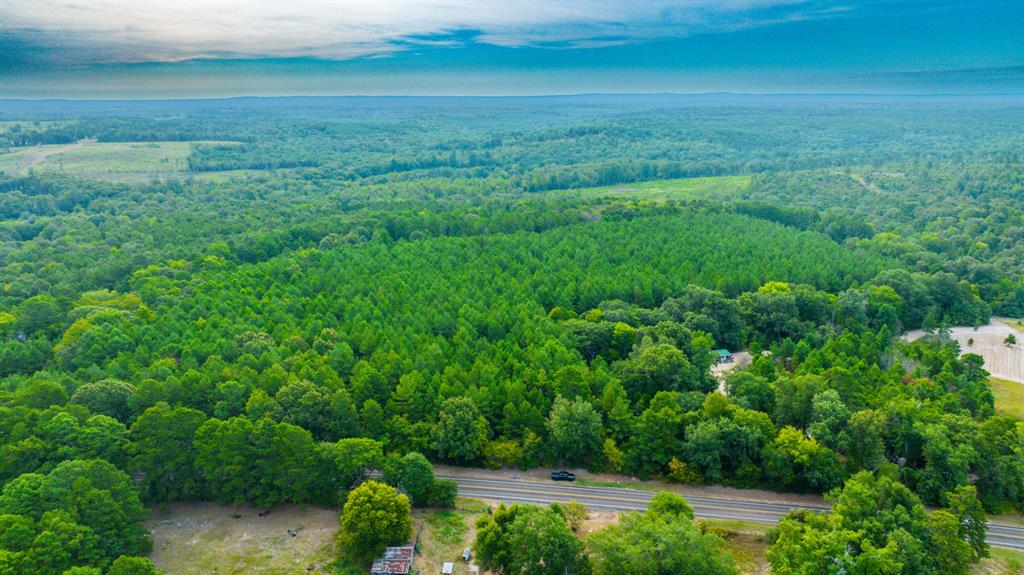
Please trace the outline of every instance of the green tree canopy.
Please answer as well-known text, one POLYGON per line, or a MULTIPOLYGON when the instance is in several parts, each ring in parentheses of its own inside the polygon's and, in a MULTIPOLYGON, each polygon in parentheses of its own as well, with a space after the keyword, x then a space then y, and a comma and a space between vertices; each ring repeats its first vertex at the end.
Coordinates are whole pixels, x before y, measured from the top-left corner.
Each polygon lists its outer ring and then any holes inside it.
POLYGON ((580 541, 571 531, 563 515, 552 509, 530 505, 514 505, 507 507, 502 505, 491 514, 481 516, 477 521, 477 533, 474 545, 479 565, 500 575, 516 575, 528 573, 540 575, 586 575, 590 573, 590 566, 580 541))
POLYGON ((405 543, 412 534, 411 506, 408 497, 399 493, 391 486, 372 480, 364 483, 349 493, 340 515, 341 529, 339 536, 339 542, 343 550, 357 560, 366 561, 381 553, 386 546, 405 543))

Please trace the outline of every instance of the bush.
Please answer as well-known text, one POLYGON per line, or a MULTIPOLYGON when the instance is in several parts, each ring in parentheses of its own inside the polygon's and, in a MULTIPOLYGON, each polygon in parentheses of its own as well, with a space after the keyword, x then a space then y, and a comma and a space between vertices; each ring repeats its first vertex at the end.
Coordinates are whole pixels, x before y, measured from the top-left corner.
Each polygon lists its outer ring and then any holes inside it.
POLYGON ((661 491, 654 496, 651 500, 648 507, 648 512, 655 513, 682 516, 693 520, 694 514, 692 509, 685 498, 672 492, 665 491, 661 491))
POLYGON ((603 443, 603 453, 605 464, 605 470, 609 472, 616 473, 621 472, 625 462, 625 456, 621 449, 618 448, 613 438, 606 438, 603 443))
POLYGON ((454 480, 435 478, 429 490, 429 500, 431 506, 449 508, 454 507, 458 489, 457 484, 454 480))
POLYGON ((685 463, 676 458, 674 456, 668 465, 669 469, 668 477, 670 481, 678 483, 689 484, 698 484, 702 483, 700 474, 685 463))
POLYGON ((495 440, 488 442, 484 450, 484 457, 485 465, 490 468, 495 469, 515 466, 523 456, 523 450, 520 444, 517 440, 495 440))

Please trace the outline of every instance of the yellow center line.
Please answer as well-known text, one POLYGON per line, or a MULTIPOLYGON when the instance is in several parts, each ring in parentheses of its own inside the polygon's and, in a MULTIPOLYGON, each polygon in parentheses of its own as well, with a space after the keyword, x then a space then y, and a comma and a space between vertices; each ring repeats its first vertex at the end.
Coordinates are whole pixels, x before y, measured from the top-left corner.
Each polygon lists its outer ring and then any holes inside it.
POLYGON ((650 498, 642 499, 633 499, 618 497, 572 493, 568 493, 560 491, 536 490, 524 490, 516 488, 490 487, 492 486, 460 486, 460 490, 464 488, 481 491, 503 491, 516 493, 526 496, 538 494, 544 494, 570 498, 574 496, 591 499, 598 499, 627 502, 649 503, 650 498))
MULTIPOLYGON (((571 499, 574 495, 583 499, 592 499, 605 500, 622 503, 640 503, 645 504, 649 503, 650 498, 642 499, 633 499, 599 495, 575 494, 566 494, 565 492, 544 490, 536 490, 524 491, 520 489, 512 488, 490 487, 482 487, 474 489, 474 486, 467 486, 465 489, 479 491, 498 491, 511 492, 526 497, 533 495, 547 495, 571 499)), ((752 513, 784 515, 787 512, 771 510, 752 510, 739 504, 734 504, 731 508, 728 503, 724 506, 701 504, 697 505, 702 508, 726 510, 727 509, 736 509, 752 513)), ((464 489, 460 485, 460 490, 464 489)))

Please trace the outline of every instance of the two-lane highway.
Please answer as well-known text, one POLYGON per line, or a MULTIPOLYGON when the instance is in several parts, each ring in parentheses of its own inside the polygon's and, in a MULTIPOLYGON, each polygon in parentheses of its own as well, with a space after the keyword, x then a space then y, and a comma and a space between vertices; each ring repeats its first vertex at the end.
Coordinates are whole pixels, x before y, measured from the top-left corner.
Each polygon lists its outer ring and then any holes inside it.
MULTIPOLYGON (((457 482, 460 496, 500 501, 508 503, 527 503, 544 504, 556 502, 578 501, 591 509, 599 511, 645 511, 654 492, 623 488, 591 487, 564 483, 518 480, 457 477, 446 477, 457 482)), ((791 511, 797 509, 811 509, 817 511, 828 511, 828 507, 797 505, 693 496, 688 496, 687 500, 698 517, 747 521, 774 524, 791 511)), ((987 539, 989 545, 1024 550, 1024 528, 1005 524, 989 523, 987 539)))

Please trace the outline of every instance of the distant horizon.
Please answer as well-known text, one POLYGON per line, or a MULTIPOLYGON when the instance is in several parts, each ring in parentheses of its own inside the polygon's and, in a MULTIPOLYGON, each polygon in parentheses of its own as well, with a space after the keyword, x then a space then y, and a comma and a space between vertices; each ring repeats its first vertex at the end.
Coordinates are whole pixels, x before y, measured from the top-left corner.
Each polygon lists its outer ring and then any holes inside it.
POLYGON ((0 99, 152 100, 306 96, 533 96, 614 93, 624 93, 877 94, 1024 94, 1024 3, 1013 0, 957 2, 858 0, 631 1, 627 0, 391 0, 384 2, 329 0, 298 2, 207 0, 133 2, 129 0, 5 0, 0 7, 0 99))
POLYGON ((98 98, 52 97, 0 97, 0 101, 9 102, 166 102, 239 100, 250 99, 326 99, 339 98, 450 99, 531 99, 607 97, 721 97, 835 98, 946 98, 969 99, 1018 99, 1024 105, 1024 94, 1017 92, 825 92, 763 92, 707 91, 703 92, 594 92, 515 94, 433 94, 370 93, 304 94, 243 94, 222 96, 168 97, 120 97, 98 98))

